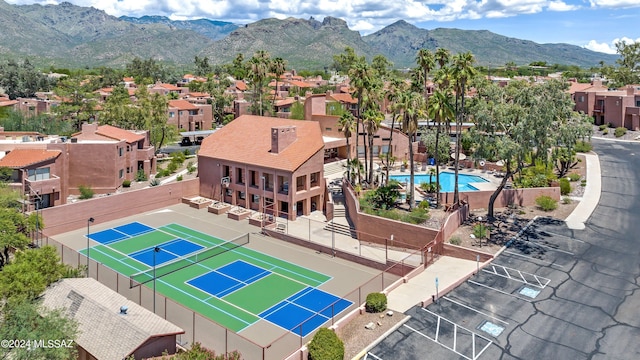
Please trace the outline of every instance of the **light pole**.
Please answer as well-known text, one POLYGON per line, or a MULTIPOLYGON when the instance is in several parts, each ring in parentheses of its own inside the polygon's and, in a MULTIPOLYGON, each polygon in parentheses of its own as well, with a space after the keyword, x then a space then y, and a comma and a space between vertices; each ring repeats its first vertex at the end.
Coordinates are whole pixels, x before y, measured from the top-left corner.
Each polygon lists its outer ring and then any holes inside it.
POLYGON ((153 309, 154 315, 156 312, 156 253, 157 253, 162 249, 158 246, 155 246, 153 250, 153 309))
POLYGON ((265 195, 265 191, 266 181, 265 176, 261 176, 262 184, 262 210, 261 229, 261 233, 264 234, 264 229, 266 217, 266 211, 265 207, 266 207, 265 195))
POLYGON ((87 272, 87 277, 89 277, 90 259, 90 224, 94 222, 96 220, 92 217, 90 217, 87 221, 87 269, 86 274, 87 272))

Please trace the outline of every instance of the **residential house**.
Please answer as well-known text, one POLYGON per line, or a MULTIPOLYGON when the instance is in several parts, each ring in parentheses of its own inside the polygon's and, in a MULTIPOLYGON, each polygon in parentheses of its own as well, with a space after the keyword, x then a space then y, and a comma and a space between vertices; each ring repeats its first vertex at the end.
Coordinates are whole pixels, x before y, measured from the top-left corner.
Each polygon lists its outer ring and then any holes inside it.
POLYGON ((158 93, 169 97, 171 93, 172 94, 177 97, 182 93, 188 92, 188 88, 182 88, 172 84, 160 83, 162 82, 158 81, 153 86, 149 87, 149 93, 153 94, 158 93))
POLYGON ((146 359, 175 354, 177 350, 177 336, 186 333, 184 330, 114 291, 92 278, 68 278, 54 283, 46 289, 42 297, 42 304, 45 308, 62 310, 64 314, 78 323, 78 333, 75 343, 78 351, 77 358, 85 360, 99 360, 146 359))
POLYGON ((324 201, 324 188, 323 167, 324 145, 319 123, 315 121, 293 120, 247 115, 243 115, 204 139, 198 154, 200 189, 200 195, 239 206, 295 220, 297 216, 306 215, 313 211, 322 209, 324 201))
POLYGON ((169 100, 168 109, 168 123, 176 126, 181 131, 190 131, 207 130, 212 128, 213 118, 212 107, 208 104, 195 104, 185 100, 169 100))
POLYGON ((12 179, 9 185, 27 196, 27 211, 37 207, 48 207, 67 203, 68 195, 78 195, 80 186, 90 187, 97 194, 113 193, 120 189, 124 180, 134 180, 137 172, 141 169, 147 177, 156 170, 155 148, 150 143, 148 131, 130 131, 107 125, 90 124, 84 123, 81 132, 75 134, 70 138, 55 136, 47 136, 37 133, 5 132, 0 128, 0 167, 7 167, 13 169, 12 179))
POLYGON ((614 127, 624 127, 631 130, 640 130, 640 86, 628 86, 622 89, 616 90, 610 90, 606 88, 599 82, 594 82, 594 84, 575 91, 572 95, 575 102, 575 111, 582 112, 593 117, 595 125, 610 124, 614 127))

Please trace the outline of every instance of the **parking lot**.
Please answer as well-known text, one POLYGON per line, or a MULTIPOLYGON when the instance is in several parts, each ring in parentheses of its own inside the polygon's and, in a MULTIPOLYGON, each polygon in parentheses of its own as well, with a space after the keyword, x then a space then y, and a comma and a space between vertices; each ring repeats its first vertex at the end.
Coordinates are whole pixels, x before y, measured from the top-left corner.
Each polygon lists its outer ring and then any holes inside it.
POLYGON ((560 220, 541 218, 535 220, 487 267, 427 308, 417 306, 409 310, 410 319, 368 352, 366 359, 640 359, 640 320, 637 314, 640 298, 639 286, 640 262, 638 247, 639 222, 630 215, 640 213, 637 195, 640 184, 640 161, 632 155, 630 162, 618 160, 640 150, 637 144, 616 144, 595 142, 602 168, 603 191, 598 206, 583 230, 571 230, 560 220))

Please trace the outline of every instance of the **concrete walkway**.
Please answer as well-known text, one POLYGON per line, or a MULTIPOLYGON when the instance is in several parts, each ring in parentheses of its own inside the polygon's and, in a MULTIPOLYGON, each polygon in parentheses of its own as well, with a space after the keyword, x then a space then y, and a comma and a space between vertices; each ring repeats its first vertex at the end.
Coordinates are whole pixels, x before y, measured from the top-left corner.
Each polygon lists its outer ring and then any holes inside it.
POLYGON ((586 178, 586 185, 584 194, 582 199, 571 214, 566 218, 565 222, 570 229, 580 230, 585 229, 585 223, 594 211, 599 202, 601 191, 601 174, 599 158, 596 154, 585 154, 587 171, 586 178))
POLYGON ((454 288, 476 271, 478 265, 475 261, 465 260, 453 257, 443 256, 417 276, 393 290, 388 295, 388 307, 396 311, 404 312, 426 300, 430 300, 432 296, 436 296, 436 279, 438 279, 438 292, 440 296, 454 288))

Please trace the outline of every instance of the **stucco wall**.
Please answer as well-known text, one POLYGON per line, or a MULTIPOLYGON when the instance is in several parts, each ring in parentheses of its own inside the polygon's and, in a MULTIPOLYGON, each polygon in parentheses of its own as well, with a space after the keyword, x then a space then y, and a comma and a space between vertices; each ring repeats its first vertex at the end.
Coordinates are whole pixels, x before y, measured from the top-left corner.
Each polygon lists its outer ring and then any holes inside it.
POLYGON ((58 234, 85 227, 87 223, 88 218, 93 217, 96 224, 114 220, 152 210, 180 203, 183 197, 193 197, 199 194, 199 182, 197 178, 190 180, 182 181, 164 185, 91 199, 76 202, 45 209, 42 212, 43 220, 46 226, 43 232, 48 236, 52 236, 58 234))

